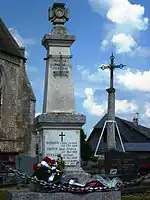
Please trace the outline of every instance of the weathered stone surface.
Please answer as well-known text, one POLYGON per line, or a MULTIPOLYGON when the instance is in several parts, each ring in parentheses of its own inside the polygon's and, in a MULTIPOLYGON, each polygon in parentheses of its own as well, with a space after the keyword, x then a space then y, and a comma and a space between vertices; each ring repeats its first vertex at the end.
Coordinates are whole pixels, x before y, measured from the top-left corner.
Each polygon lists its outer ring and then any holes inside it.
MULTIPOLYGON (((106 90, 108 93, 108 119, 106 120, 115 121, 115 89, 113 88, 109 88, 106 90)), ((107 125, 107 140, 108 150, 116 149, 116 143, 115 128, 115 123, 111 122, 108 122, 107 125)))
POLYGON ((121 200, 121 193, 120 191, 102 192, 98 192, 85 194, 81 194, 63 193, 44 193, 26 192, 19 192, 13 191, 15 192, 5 192, 5 195, 3 192, 3 196, 4 200, 78 200, 76 199, 81 200, 121 200))
POLYGON ((42 40, 42 45, 47 48, 49 43, 50 43, 53 47, 55 43, 55 46, 59 46, 59 47, 64 45, 65 43, 65 45, 70 47, 73 43, 75 40, 76 39, 75 36, 67 34, 66 33, 65 29, 62 29, 61 27, 61 29, 57 27, 58 28, 54 27, 56 28, 53 28, 52 33, 46 34, 42 40), (64 34, 61 34, 62 33, 64 34))
POLYGON ((45 84, 44 91, 43 110, 43 114, 39 115, 35 120, 35 125, 38 130, 39 134, 39 155, 43 157, 47 155, 51 157, 52 159, 56 159, 58 154, 61 154, 65 162, 66 166, 65 170, 70 172, 74 171, 78 171, 80 168, 80 131, 82 127, 86 122, 86 118, 83 114, 76 113, 75 102, 74 88, 72 76, 71 53, 71 45, 75 42, 75 37, 69 34, 64 24, 69 19, 67 10, 64 6, 66 4, 57 3, 53 3, 52 9, 50 6, 49 12, 50 16, 49 17, 53 25, 52 31, 44 36, 41 44, 45 47, 47 52, 46 57, 46 61, 45 84))
POLYGON ((65 4, 63 3, 54 3, 52 7, 49 8, 49 19, 53 24, 54 25, 64 25, 66 21, 70 20, 69 19, 69 13, 67 8, 65 8, 65 4))
POLYGON ((74 89, 72 77, 71 53, 71 45, 75 42, 75 37, 69 34, 64 24, 65 22, 69 20, 68 14, 68 10, 65 6, 65 4, 59 3, 54 3, 52 7, 49 8, 49 19, 53 25, 52 31, 48 34, 45 35, 42 41, 42 45, 46 48, 47 52, 46 64, 45 83, 44 92, 43 113, 56 112, 75 112, 75 106, 74 89))
POLYGON ((85 170, 84 172, 82 168, 80 168, 79 171, 74 172, 76 171, 69 171, 71 172, 67 171, 64 173, 64 178, 67 178, 65 177, 72 179, 70 178, 74 178, 77 179, 79 183, 84 184, 91 179, 91 175, 85 172, 85 170))
MULTIPOLYGON (((35 113, 35 97, 31 86, 28 79, 25 66, 25 58, 19 57, 12 54, 0 51, 0 77, 1 101, 2 105, 0 111, 0 151, 5 152, 15 152, 27 154, 32 154, 31 149, 31 145, 33 125, 35 113)), ((22 48, 20 51, 24 51, 22 48)), ((18 48, 19 50, 19 45, 18 48)))
POLYGON ((40 115, 35 118, 35 124, 42 123, 53 124, 57 124, 61 123, 65 124, 65 123, 69 125, 70 124, 76 123, 76 124, 80 123, 78 124, 84 124, 86 122, 86 118, 85 115, 78 113, 67 113, 63 112, 57 113, 57 112, 55 113, 44 113, 40 115))
POLYGON ((67 47, 66 45, 68 41, 64 41, 64 40, 59 41, 56 39, 52 39, 54 40, 47 40, 46 42, 49 47, 48 48, 46 63, 46 72, 45 81, 44 94, 43 109, 43 113, 56 112, 73 112, 75 111, 75 107, 74 88, 72 78, 71 54, 71 51, 69 46, 67 47), (66 77, 66 73, 67 71, 67 75, 66 77), (54 44, 57 43, 57 45, 54 44), (57 72, 57 77, 56 75, 57 72))

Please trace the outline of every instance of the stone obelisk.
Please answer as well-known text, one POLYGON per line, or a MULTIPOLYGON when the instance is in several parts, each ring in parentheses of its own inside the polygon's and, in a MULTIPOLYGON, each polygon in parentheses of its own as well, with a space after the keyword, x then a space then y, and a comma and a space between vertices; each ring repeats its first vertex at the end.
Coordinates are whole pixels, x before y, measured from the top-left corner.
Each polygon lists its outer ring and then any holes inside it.
POLYGON ((37 117, 35 121, 39 134, 39 153, 41 153, 41 157, 45 156, 49 156, 54 159, 56 159, 58 154, 61 154, 66 164, 66 169, 69 171, 77 171, 80 167, 80 132, 81 128, 85 123, 86 119, 84 115, 76 113, 75 106, 75 102, 73 82, 72 78, 71 51, 71 45, 75 42, 75 37, 69 34, 65 26, 65 22, 69 20, 68 11, 64 3, 54 3, 52 7, 49 8, 49 19, 52 24, 52 31, 44 36, 41 44, 45 47, 47 52, 45 60, 46 60, 45 83, 44 93, 43 108, 43 113, 37 117))

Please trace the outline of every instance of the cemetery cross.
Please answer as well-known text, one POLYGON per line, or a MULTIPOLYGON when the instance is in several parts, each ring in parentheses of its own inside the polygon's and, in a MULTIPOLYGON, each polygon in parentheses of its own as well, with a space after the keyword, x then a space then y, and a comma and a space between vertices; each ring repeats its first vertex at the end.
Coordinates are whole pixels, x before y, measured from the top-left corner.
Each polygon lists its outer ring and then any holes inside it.
POLYGON ((111 61, 110 64, 106 65, 102 65, 100 68, 103 70, 108 69, 110 70, 110 89, 109 87, 106 91, 108 92, 108 104, 107 117, 107 121, 111 123, 107 123, 107 147, 108 151, 115 150, 116 150, 116 146, 115 131, 115 99, 115 91, 113 83, 114 75, 114 70, 118 68, 122 69, 125 65, 121 64, 117 65, 116 66, 114 62, 115 58, 113 54, 113 52, 110 58, 111 61))

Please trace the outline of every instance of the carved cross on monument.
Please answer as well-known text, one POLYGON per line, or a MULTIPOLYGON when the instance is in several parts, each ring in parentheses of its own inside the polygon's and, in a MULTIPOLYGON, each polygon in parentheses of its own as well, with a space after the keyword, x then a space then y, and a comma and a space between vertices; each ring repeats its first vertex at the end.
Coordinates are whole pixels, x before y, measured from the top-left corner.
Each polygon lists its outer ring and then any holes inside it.
POLYGON ((63 138, 65 135, 62 131, 61 134, 58 135, 61 137, 61 142, 63 142, 63 138))
POLYGON ((122 69, 125 65, 121 64, 117 65, 116 66, 114 62, 115 58, 113 54, 113 52, 110 58, 111 62, 111 63, 107 65, 102 65, 101 68, 102 70, 109 69, 110 71, 110 89, 109 87, 106 91, 108 92, 108 105, 107 118, 107 122, 110 122, 108 123, 107 124, 107 146, 108 150, 116 150, 116 146, 115 131, 115 90, 113 86, 113 81, 114 77, 113 76, 114 70, 118 68, 122 69))

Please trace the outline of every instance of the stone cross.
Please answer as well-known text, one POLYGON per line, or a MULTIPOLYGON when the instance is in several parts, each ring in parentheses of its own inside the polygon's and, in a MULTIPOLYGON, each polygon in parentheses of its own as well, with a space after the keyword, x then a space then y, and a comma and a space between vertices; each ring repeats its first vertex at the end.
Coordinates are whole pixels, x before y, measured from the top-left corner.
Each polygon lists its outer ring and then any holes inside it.
POLYGON ((106 91, 108 92, 108 103, 107 120, 110 122, 108 123, 107 124, 107 145, 108 151, 115 150, 116 150, 116 146, 115 131, 115 99, 115 90, 113 85, 114 75, 114 70, 118 68, 122 69, 125 65, 121 64, 116 66, 114 62, 115 58, 112 52, 111 58, 110 56, 111 63, 107 65, 102 65, 101 68, 102 70, 109 69, 110 71, 110 89, 109 87, 106 91))
POLYGON ((54 25, 62 25, 60 24, 64 25, 66 21, 70 20, 69 19, 69 15, 68 8, 65 8, 65 4, 63 3, 54 3, 52 7, 50 7, 48 13, 49 11, 49 19, 53 24, 54 25))

